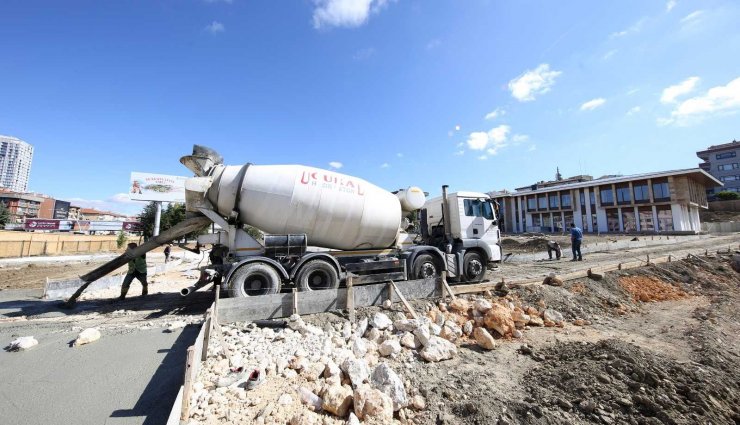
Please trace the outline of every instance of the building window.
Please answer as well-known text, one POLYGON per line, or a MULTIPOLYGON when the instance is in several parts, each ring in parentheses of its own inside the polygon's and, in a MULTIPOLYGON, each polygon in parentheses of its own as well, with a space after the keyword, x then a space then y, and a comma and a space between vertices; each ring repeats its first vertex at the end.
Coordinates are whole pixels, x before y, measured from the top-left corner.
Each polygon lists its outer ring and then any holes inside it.
POLYGON ((624 186, 626 187, 617 187, 616 191, 617 193, 617 200, 618 204, 630 204, 631 200, 631 196, 629 188, 629 186, 624 186))
POLYGON ((721 171, 727 171, 740 168, 738 163, 732 163, 730 164, 724 164, 718 165, 718 170, 721 171))
POLYGON ((724 182, 727 181, 733 181, 740 180, 740 176, 738 175, 732 175, 730 176, 721 176, 719 180, 724 182))
POLYGON ((722 159, 732 158, 736 157, 736 153, 734 150, 733 152, 729 152, 718 154, 716 154, 716 158, 717 160, 722 159))
POLYGON ((552 232, 553 231, 552 226, 552 220, 550 214, 543 214, 542 225, 542 231, 548 232, 552 232))
POLYGON ((667 182, 661 182, 659 183, 653 183, 653 195, 656 201, 661 200, 670 200, 670 194, 669 187, 667 182))
POLYGON ((602 206, 607 205, 613 205, 614 203, 613 192, 611 188, 610 187, 608 188, 601 188, 600 191, 600 196, 601 204, 602 206))
POLYGON ((649 202, 649 193, 647 184, 639 184, 633 186, 634 198, 635 202, 649 202))
POLYGON ((657 206, 658 224, 658 231, 673 231, 674 229, 672 217, 672 212, 670 206, 657 206))
POLYGON ((547 196, 545 195, 543 195, 538 197, 538 207, 540 210, 544 210, 547 209, 547 196))
POLYGON ((595 193, 592 189, 589 193, 589 197, 590 203, 592 207, 595 207, 596 203, 595 198, 595 193))
POLYGON ((532 217, 532 221, 533 227, 540 227, 541 225, 541 214, 533 214, 532 217))
POLYGON ((633 233, 631 232, 636 232, 636 219, 634 211, 632 208, 622 208, 622 219, 624 232, 633 233))
MULTIPOLYGON (((563 231, 565 229, 569 228, 571 223, 574 223, 574 217, 572 213, 568 212, 567 211, 564 215, 564 220, 562 229, 559 230, 563 231)), ((577 223, 574 224, 578 225, 577 223)))
POLYGON ((571 208, 571 197, 570 193, 563 193, 561 196, 561 204, 563 208, 571 208))
POLYGON ((527 207, 529 211, 533 211, 537 209, 537 201, 536 199, 532 197, 533 198, 527 198, 527 207))
POLYGON ((582 208, 582 210, 585 210, 585 193, 581 190, 579 194, 580 205, 582 208))
POLYGON ((652 207, 640 207, 638 211, 639 215, 640 229, 645 232, 650 231, 654 231, 655 229, 653 221, 652 207))
POLYGON ((559 207, 559 198, 557 193, 555 193, 549 195, 549 205, 550 209, 558 209, 559 207))
POLYGON ((619 213, 618 209, 614 208, 609 208, 611 209, 606 209, 607 227, 607 231, 612 232, 620 232, 619 221, 619 213))

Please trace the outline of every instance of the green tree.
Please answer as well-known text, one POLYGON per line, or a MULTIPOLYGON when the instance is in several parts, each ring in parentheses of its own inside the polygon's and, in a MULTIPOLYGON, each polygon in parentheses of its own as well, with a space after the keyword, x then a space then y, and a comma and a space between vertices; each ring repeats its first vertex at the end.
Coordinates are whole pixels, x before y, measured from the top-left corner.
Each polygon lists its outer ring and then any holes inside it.
POLYGON ((123 247, 125 244, 127 240, 127 238, 122 229, 121 231, 119 231, 116 242, 119 249, 123 247))
POLYGON ((736 192, 728 191, 722 191, 716 194, 716 195, 718 199, 723 200, 735 200, 740 199, 740 195, 736 192))
MULTIPOLYGON (((186 214, 185 205, 181 203, 169 203, 166 208, 162 209, 160 220, 160 233, 171 228, 186 219, 186 214)), ((140 220, 142 224, 145 239, 152 238, 154 229, 156 213, 156 202, 151 202, 145 206, 140 215, 140 220)), ((193 239, 204 232, 205 228, 203 230, 186 235, 186 239, 193 239)))
POLYGON ((146 240, 152 237, 154 228, 156 212, 156 202, 149 202, 143 209, 140 215, 139 214, 139 219, 142 224, 143 232, 144 239, 146 240))
POLYGON ((4 226, 6 224, 10 222, 11 218, 10 212, 5 203, 4 202, 0 202, 0 225, 4 226))

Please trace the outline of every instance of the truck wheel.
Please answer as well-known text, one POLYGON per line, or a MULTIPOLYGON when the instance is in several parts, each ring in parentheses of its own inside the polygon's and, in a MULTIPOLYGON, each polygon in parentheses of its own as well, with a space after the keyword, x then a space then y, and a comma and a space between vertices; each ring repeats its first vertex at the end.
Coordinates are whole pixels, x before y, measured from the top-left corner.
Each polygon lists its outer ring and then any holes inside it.
POLYGON ((296 277, 296 283, 300 291, 306 291, 330 289, 336 289, 339 285, 338 273, 334 267, 326 261, 317 259, 309 261, 301 268, 296 277))
POLYGON ((439 273, 436 265, 433 258, 430 254, 419 254, 414 260, 412 269, 413 273, 412 279, 429 279, 438 277, 439 273))
POLYGON ((231 277, 229 284, 229 293, 231 297, 245 297, 276 294, 280 292, 281 284, 281 280, 276 270, 268 264, 256 262, 241 266, 231 277))
POLYGON ((477 252, 468 252, 464 255, 463 262, 463 277, 466 282, 478 282, 484 279, 486 268, 482 256, 477 252))

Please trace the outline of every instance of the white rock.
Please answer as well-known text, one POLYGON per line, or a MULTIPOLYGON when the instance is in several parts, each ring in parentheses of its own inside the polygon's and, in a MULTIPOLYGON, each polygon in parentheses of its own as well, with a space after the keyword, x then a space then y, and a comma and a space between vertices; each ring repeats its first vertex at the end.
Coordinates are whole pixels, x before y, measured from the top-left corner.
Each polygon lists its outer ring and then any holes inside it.
POLYGON ((443 328, 435 323, 431 325, 430 326, 430 331, 432 335, 437 336, 441 333, 442 329, 443 328))
POLYGON ((564 321, 564 319, 563 315, 559 312, 553 309, 545 309, 543 316, 544 320, 548 321, 548 320, 555 323, 560 323, 564 321))
POLYGON ((306 405, 314 411, 319 412, 322 408, 323 400, 311 391, 304 387, 299 387, 298 391, 301 398, 301 402, 306 405))
POLYGON ((376 328, 372 328, 367 332, 367 336, 366 339, 373 342, 377 343, 380 339, 381 335, 381 332, 376 328))
POLYGON ((365 339, 363 338, 357 338, 353 341, 352 346, 352 350, 356 357, 364 357, 366 353, 367 355, 368 349, 367 344, 365 339))
POLYGON ((408 404, 408 400, 404 384, 403 382, 393 369, 390 368, 387 363, 380 363, 374 370, 371 379, 372 386, 377 389, 378 389, 390 397, 393 403, 393 410, 396 411, 404 407, 408 404))
POLYGON ((385 310, 390 310, 392 306, 392 302, 388 299, 383 302, 383 308, 387 309, 385 310))
POLYGON ((358 337, 363 337, 368 327, 368 320, 367 318, 363 318, 358 322, 355 334, 358 337))
POLYGON ((356 415, 352 412, 350 412, 346 425, 360 425, 360 422, 356 415))
POLYGON ((101 335, 98 329, 94 328, 88 328, 81 332, 78 336, 74 343, 75 346, 79 346, 91 343, 100 339, 101 335))
POLYGON ((354 394, 354 410, 359 419, 366 421, 374 421, 374 423, 392 423, 393 417, 393 403, 389 396, 382 392, 367 385, 363 385, 355 389, 354 394))
POLYGON ((370 321, 370 325, 375 328, 379 330, 383 330, 389 327, 392 323, 389 317, 385 314, 380 312, 376 312, 370 321))
POLYGON ((424 410, 426 407, 426 402, 424 398, 420 395, 415 395, 411 400, 411 406, 416 410, 424 410))
POLYGON ((352 331, 350 322, 344 322, 342 329, 341 334, 344 339, 349 339, 352 334, 352 331))
POLYGON ((353 390, 347 386, 333 385, 326 390, 324 394, 322 407, 325 410, 337 416, 342 417, 346 416, 353 401, 353 390))
POLYGON ((428 341, 428 344, 421 350, 420 354, 422 358, 429 362, 436 362, 447 359, 453 358, 457 353, 457 348, 453 343, 437 336, 431 336, 428 341))
MULTIPOLYGON (((378 350, 382 356, 389 356, 397 354, 401 351, 401 346, 398 340, 392 338, 384 341, 380 346, 378 350)), ((413 339, 413 335, 409 334, 411 335, 413 339)))
POLYGON ((523 333, 519 330, 517 329, 513 331, 512 335, 513 337, 518 339, 523 337, 523 333))
POLYGON ((492 306, 491 302, 487 300, 482 298, 477 298, 479 299, 476 299, 473 305, 474 310, 475 310, 483 314, 484 314, 489 310, 493 307, 492 306))
POLYGON ((337 364, 333 361, 329 360, 325 365, 323 376, 327 378, 334 376, 340 376, 341 374, 341 370, 337 364))
POLYGON ((431 333, 429 329, 429 326, 425 325, 421 325, 415 329, 413 333, 417 338, 420 343, 424 346, 426 346, 431 336, 431 333))
POLYGON ((10 342, 7 348, 9 352, 10 351, 25 351, 30 349, 37 345, 38 345, 38 341, 32 336, 26 336, 24 337, 20 337, 10 342))
POLYGON ((184 328, 188 324, 184 321, 175 321, 168 324, 166 331, 169 332, 173 332, 178 329, 184 328))
POLYGON ((405 332, 402 336, 400 340, 400 344, 405 347, 412 349, 417 349, 421 347, 421 344, 417 338, 410 332, 405 332))
POLYGON ((470 320, 464 324, 463 329, 462 329, 464 334, 469 336, 473 331, 474 327, 474 321, 470 320))
POLYGON ((289 394, 285 393, 283 394, 282 394, 278 400, 278 404, 283 405, 288 405, 293 404, 293 399, 289 394))
POLYGON ((413 332, 417 327, 421 325, 421 321, 416 319, 405 319, 399 320, 393 322, 394 329, 400 332, 413 332))
POLYGON ((487 350, 493 350, 496 346, 495 340, 485 328, 481 327, 478 327, 474 329, 473 335, 477 343, 477 345, 487 350))
POLYGON ((349 378, 355 388, 360 385, 368 379, 370 374, 369 368, 367 362, 363 359, 346 359, 342 364, 341 368, 346 374, 349 378))

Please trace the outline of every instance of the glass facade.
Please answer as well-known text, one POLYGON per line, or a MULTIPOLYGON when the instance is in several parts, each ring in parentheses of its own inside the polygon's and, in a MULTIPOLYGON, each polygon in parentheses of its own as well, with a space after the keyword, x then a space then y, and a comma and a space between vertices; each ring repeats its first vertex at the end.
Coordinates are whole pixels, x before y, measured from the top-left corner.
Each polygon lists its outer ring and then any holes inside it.
POLYGON ((566 192, 561 194, 561 204, 563 208, 571 208, 572 204, 571 203, 571 197, 570 193, 566 192))
POLYGON ((633 185, 634 197, 635 202, 649 202, 650 199, 649 194, 649 189, 647 183, 639 184, 633 185))
POLYGON ((527 198, 527 209, 531 211, 533 211, 537 209, 537 201, 535 198, 531 197, 532 198, 527 198))
POLYGON ((616 188, 617 199, 617 203, 620 204, 630 204, 631 202, 631 197, 630 190, 629 186, 621 186, 616 188))
POLYGON ((661 182, 655 183, 654 181, 653 186, 653 194, 655 201, 659 201, 670 200, 670 194, 668 182, 661 182))
POLYGON ((614 203, 614 199, 613 192, 611 187, 604 187, 600 189, 600 198, 601 204, 602 206, 609 205, 613 205, 614 203))
POLYGON ((544 195, 538 197, 538 208, 542 210, 548 209, 547 208, 547 197, 544 195))
POLYGON ((549 205, 550 209, 559 209, 559 198, 558 193, 552 193, 554 194, 549 194, 549 205))
POLYGON ((652 207, 641 207, 638 209, 640 226, 641 231, 646 232, 655 231, 655 228, 653 220, 652 207))
POLYGON ((635 211, 631 208, 622 208, 622 212, 623 232, 637 232, 636 222, 635 211))
POLYGON ((607 230, 610 232, 620 232, 619 221, 619 212, 617 208, 606 209, 607 225, 607 230))
POLYGON ((658 231, 674 231, 672 213, 670 206, 657 206, 658 224, 658 231))

